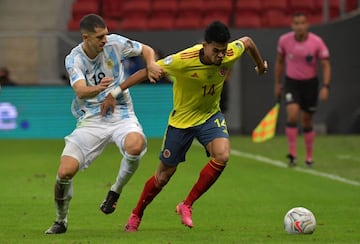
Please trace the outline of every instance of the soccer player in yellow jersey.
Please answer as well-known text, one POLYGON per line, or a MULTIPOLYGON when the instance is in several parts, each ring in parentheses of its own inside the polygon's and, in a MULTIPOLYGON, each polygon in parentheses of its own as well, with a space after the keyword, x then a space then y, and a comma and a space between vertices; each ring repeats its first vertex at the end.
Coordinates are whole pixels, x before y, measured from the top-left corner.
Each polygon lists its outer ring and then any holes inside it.
MULTIPOLYGON (((177 169, 178 164, 185 161, 186 154, 195 138, 203 145, 210 159, 201 171, 198 179, 186 198, 176 206, 176 211, 181 217, 181 222, 190 228, 194 226, 192 219, 192 204, 213 185, 224 169, 229 158, 230 150, 229 136, 224 116, 221 112, 219 106, 222 87, 227 74, 240 56, 246 51, 256 63, 256 70, 260 75, 265 73, 267 69, 267 63, 262 58, 253 40, 246 36, 229 43, 230 34, 227 26, 218 21, 214 21, 206 28, 204 42, 169 56, 157 62, 173 82, 174 106, 169 117, 168 127, 165 134, 163 147, 160 154, 160 163, 154 176, 149 178, 144 187, 139 200, 132 212, 125 227, 125 231, 132 232, 137 231, 146 207, 168 182, 177 169)), ((132 85, 146 79, 146 70, 140 70, 119 86, 103 103, 103 112, 112 106, 113 96, 132 85)))

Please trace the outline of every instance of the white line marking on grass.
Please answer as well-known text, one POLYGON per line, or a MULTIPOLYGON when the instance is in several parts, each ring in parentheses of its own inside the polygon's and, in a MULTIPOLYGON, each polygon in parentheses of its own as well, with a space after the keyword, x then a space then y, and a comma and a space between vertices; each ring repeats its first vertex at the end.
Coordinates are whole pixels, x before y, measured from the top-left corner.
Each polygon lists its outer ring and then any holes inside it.
POLYGON ((337 155, 337 158, 341 160, 351 160, 360 162, 360 158, 359 157, 355 157, 351 155, 337 155))
MULTIPOLYGON (((231 154, 233 155, 251 159, 256 160, 260 162, 272 165, 277 167, 286 168, 288 167, 288 165, 282 161, 276 160, 259 155, 247 153, 236 150, 231 150, 231 154)), ((339 176, 321 172, 317 171, 313 169, 307 169, 296 167, 291 169, 293 169, 293 170, 322 177, 337 181, 351 185, 358 186, 360 186, 360 182, 355 181, 344 178, 339 176)))

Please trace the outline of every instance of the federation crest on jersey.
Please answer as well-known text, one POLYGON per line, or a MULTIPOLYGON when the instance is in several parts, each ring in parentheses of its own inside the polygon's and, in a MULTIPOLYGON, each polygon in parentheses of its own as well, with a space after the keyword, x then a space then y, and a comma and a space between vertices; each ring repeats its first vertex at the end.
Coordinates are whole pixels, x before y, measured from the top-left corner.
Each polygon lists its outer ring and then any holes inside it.
POLYGON ((114 67, 114 63, 109 57, 106 61, 106 64, 109 69, 112 69, 114 67))
POLYGON ((163 153, 163 157, 165 158, 169 158, 171 155, 171 153, 169 149, 164 149, 163 153))
POLYGON ((169 56, 167 56, 164 60, 164 64, 167 65, 171 64, 173 61, 173 56, 171 55, 169 56))
POLYGON ((225 76, 227 72, 228 68, 226 67, 220 67, 219 73, 221 76, 225 76))

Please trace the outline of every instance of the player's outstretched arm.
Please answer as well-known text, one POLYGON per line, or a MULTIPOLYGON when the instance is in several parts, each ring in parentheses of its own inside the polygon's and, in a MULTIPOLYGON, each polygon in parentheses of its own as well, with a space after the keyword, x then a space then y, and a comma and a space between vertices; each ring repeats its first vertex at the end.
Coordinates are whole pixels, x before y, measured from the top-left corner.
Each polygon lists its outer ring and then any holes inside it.
POLYGON ((101 79, 100 83, 94 86, 87 86, 86 81, 84 80, 80 80, 76 82, 73 86, 73 88, 78 98, 82 99, 95 97, 96 96, 102 91, 106 89, 113 81, 114 79, 110 77, 105 77, 101 79))
POLYGON ((283 89, 282 82, 282 78, 284 70, 284 66, 285 58, 283 54, 278 53, 276 59, 274 69, 274 82, 275 80, 274 88, 275 99, 280 99, 282 95, 283 89))
POLYGON ((330 61, 327 59, 322 59, 320 62, 322 67, 323 75, 323 82, 322 87, 320 91, 320 100, 324 100, 323 101, 328 99, 330 86, 331 76, 331 68, 330 61))
POLYGON ((142 54, 145 60, 146 64, 147 76, 150 82, 154 83, 161 78, 161 77, 163 73, 162 68, 156 63, 155 58, 155 53, 153 49, 151 47, 144 44, 142 44, 142 54))
POLYGON ((246 36, 239 39, 239 40, 243 42, 246 50, 247 52, 251 57, 255 63, 256 65, 255 69, 259 75, 265 74, 268 69, 268 66, 267 61, 264 61, 256 45, 253 40, 249 37, 246 36))
POLYGON ((107 96, 102 103, 101 108, 101 115, 104 116, 109 109, 112 113, 114 110, 116 102, 116 97, 124 90, 129 88, 134 85, 143 81, 147 79, 147 73, 146 69, 141 69, 129 77, 122 83, 117 87, 110 92, 107 96))

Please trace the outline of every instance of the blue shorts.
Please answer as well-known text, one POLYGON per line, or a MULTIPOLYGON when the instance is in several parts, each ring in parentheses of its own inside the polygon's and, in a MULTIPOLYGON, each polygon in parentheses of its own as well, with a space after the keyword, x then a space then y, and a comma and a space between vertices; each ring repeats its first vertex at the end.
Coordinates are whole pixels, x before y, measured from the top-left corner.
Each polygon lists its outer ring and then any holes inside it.
MULTIPOLYGON (((163 147, 161 152, 159 158, 165 165, 172 166, 176 166, 181 162, 185 161, 186 154, 195 138, 203 145, 206 150, 206 145, 210 142, 217 138, 229 138, 226 123, 224 116, 220 111, 211 117, 204 123, 200 125, 193 127, 182 129, 173 127, 169 125, 165 133, 163 147)), ((208 157, 210 152, 206 151, 208 157)))

